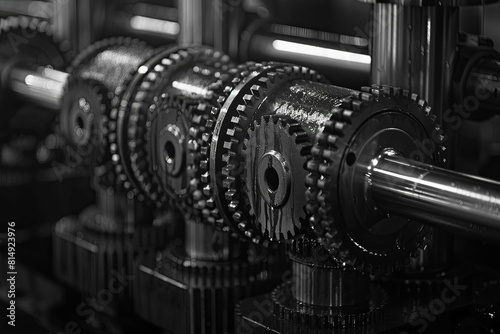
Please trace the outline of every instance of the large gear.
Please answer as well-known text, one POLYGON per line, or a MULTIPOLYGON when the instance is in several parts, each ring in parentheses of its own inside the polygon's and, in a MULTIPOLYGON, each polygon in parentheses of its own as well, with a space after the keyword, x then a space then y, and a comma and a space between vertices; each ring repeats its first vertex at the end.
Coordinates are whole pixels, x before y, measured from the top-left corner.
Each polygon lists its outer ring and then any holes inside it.
POLYGON ((355 181, 361 177, 355 173, 357 163, 369 166, 369 160, 383 153, 385 149, 391 149, 409 158, 441 166, 445 163, 444 153, 445 149, 440 143, 444 142, 443 130, 435 123, 435 117, 430 107, 416 95, 397 88, 373 86, 343 99, 341 106, 333 109, 333 116, 325 125, 324 130, 317 135, 317 140, 312 152, 314 157, 307 165, 311 173, 307 178, 309 203, 307 207, 312 216, 311 223, 321 241, 334 257, 361 270, 371 272, 390 271, 409 262, 409 255, 416 254, 419 247, 424 249, 430 238, 429 228, 419 223, 393 216, 382 214, 366 206, 366 202, 358 197, 361 190, 355 181), (427 150, 426 145, 433 149, 427 150))
POLYGON ((324 78, 315 71, 304 67, 277 63, 270 63, 256 69, 241 83, 231 91, 222 108, 213 132, 210 156, 210 164, 211 184, 207 191, 212 192, 222 218, 229 224, 233 231, 260 244, 268 246, 275 243, 270 243, 268 239, 262 238, 245 207, 241 186, 242 151, 242 145, 247 131, 255 119, 261 116, 266 112, 272 113, 277 111, 263 111, 259 110, 261 102, 276 88, 282 84, 296 80, 304 80, 325 82, 324 78))
MULTIPOLYGON (((271 241, 282 241, 292 239, 295 235, 302 234, 307 223, 305 210, 306 200, 303 195, 307 189, 305 183, 299 180, 305 180, 307 173, 305 166, 310 157, 311 143, 308 135, 302 128, 299 122, 285 116, 264 116, 260 119, 255 120, 249 129, 242 148, 244 169, 242 182, 244 190, 244 197, 248 207, 248 211, 260 229, 260 234, 271 241)), ((259 234, 256 230, 255 237, 259 234)))

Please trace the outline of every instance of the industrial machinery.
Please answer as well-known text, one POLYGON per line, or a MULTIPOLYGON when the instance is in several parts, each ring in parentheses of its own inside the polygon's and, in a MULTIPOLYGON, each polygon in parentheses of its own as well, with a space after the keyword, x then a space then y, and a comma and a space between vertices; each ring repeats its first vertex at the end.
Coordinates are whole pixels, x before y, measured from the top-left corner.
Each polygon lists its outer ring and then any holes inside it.
POLYGON ((242 1, 224 0, 148 1, 57 0, 51 1, 0 1, 0 69, 2 109, 0 113, 0 189, 3 204, 0 218, 7 223, 6 232, 1 231, 1 305, 7 309, 5 332, 100 333, 497 333, 500 329, 500 269, 495 259, 500 241, 500 174, 498 150, 500 54, 493 45, 500 35, 481 36, 478 25, 498 27, 499 7, 492 1, 326 1, 242 1), (359 13, 351 20, 343 20, 348 11, 359 13))

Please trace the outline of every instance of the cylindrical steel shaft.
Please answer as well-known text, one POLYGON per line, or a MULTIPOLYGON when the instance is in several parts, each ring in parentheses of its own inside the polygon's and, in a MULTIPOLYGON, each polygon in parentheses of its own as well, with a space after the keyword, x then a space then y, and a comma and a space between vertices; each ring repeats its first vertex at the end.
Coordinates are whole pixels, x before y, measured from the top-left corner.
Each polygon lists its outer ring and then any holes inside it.
POLYGON ((39 105, 54 110, 58 110, 60 107, 68 75, 67 73, 58 71, 48 67, 39 67, 36 69, 31 69, 20 66, 16 66, 9 72, 8 82, 10 87, 19 97, 27 99, 34 102, 39 105))
POLYGON ((376 208, 388 214, 393 214, 434 224, 439 227, 485 240, 500 240, 500 183, 439 168, 407 159, 403 157, 394 155, 385 155, 378 158, 373 159, 367 175, 368 191, 367 195, 376 208))

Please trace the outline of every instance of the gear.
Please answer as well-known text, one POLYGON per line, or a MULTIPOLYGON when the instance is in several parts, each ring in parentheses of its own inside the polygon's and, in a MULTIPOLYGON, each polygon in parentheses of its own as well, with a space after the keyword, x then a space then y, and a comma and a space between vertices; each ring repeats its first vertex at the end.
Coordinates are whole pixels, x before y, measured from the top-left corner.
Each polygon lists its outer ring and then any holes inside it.
POLYGON ((444 153, 445 149, 441 144, 445 139, 441 128, 435 124, 435 117, 428 105, 416 95, 400 89, 374 86, 363 90, 343 99, 341 106, 333 109, 331 119, 326 123, 322 132, 317 134, 316 143, 312 149, 313 159, 306 165, 311 173, 306 180, 309 186, 307 211, 312 215, 311 223, 320 240, 334 257, 361 270, 370 272, 391 271, 409 262, 409 255, 418 253, 418 248, 424 248, 430 239, 429 228, 416 222, 379 213, 368 207, 360 194, 364 191, 356 181, 362 177, 356 173, 356 165, 368 165, 369 161, 389 148, 407 157, 440 166, 445 162, 444 153), (433 149, 427 150, 426 145, 433 149))
POLYGON ((215 127, 216 121, 226 100, 235 87, 244 82, 253 71, 257 71, 266 66, 266 63, 259 64, 259 63, 248 62, 229 70, 227 75, 221 76, 221 81, 219 85, 213 89, 213 94, 206 99, 207 104, 202 105, 204 109, 209 108, 207 111, 210 117, 201 117, 200 113, 194 112, 191 122, 192 126, 189 131, 191 140, 200 148, 200 152, 199 159, 190 159, 191 162, 190 167, 194 170, 195 180, 197 180, 196 189, 192 192, 193 204, 194 207, 207 222, 223 230, 229 230, 222 217, 218 208, 216 207, 210 174, 210 163, 212 135, 215 127))
POLYGON ((199 95, 210 96, 212 88, 227 70, 230 64, 227 56, 207 48, 168 49, 144 65, 147 70, 140 82, 136 77, 123 97, 128 103, 121 103, 120 113, 124 112, 118 120, 118 133, 128 123, 128 130, 117 137, 123 142, 117 146, 116 159, 126 159, 116 167, 119 177, 127 189, 131 189, 152 199, 159 205, 165 205, 166 202, 186 195, 191 182, 190 169, 185 167, 185 156, 192 156, 197 148, 189 139, 183 140, 182 150, 170 152, 178 155, 178 159, 171 159, 171 162, 176 162, 180 178, 169 177, 163 164, 166 143, 170 143, 169 149, 181 148, 179 138, 168 141, 159 132, 166 135, 176 133, 187 139, 189 128, 189 119, 194 112, 200 117, 207 117, 200 114, 206 111, 205 106, 199 103, 199 95), (162 121, 173 121, 172 125, 180 131, 165 131, 162 121), (188 75, 190 80, 194 80, 192 85, 184 81, 181 75, 188 75), (158 146, 157 140, 164 140, 163 147, 158 146), (199 91, 190 91, 194 86, 199 91), (181 174, 179 168, 185 168, 181 174), (187 67, 188 71, 181 71, 187 67), (182 110, 186 115, 178 112, 182 110))
MULTIPOLYGON (((87 95, 93 95, 94 105, 100 103, 102 109, 100 113, 89 114, 95 117, 95 131, 87 132, 87 136, 81 131, 81 138, 75 138, 78 127, 67 128, 69 124, 60 124, 66 131, 65 135, 71 138, 70 143, 76 139, 78 144, 89 139, 91 134, 94 146, 101 148, 96 160, 93 165, 97 183, 102 187, 115 186, 116 178, 110 162, 111 158, 109 151, 109 139, 115 129, 110 121, 110 112, 114 101, 119 100, 119 96, 128 77, 132 75, 142 63, 154 53, 154 49, 135 39, 121 37, 102 40, 95 43, 86 48, 73 62, 69 69, 73 73, 70 82, 78 82, 73 85, 79 86, 86 85, 87 95)), ((60 122, 67 122, 67 117, 79 114, 74 112, 82 109, 79 107, 62 111, 60 122)), ((79 117, 74 116, 69 122, 79 121, 86 126, 88 118, 83 111, 79 117)), ((75 88, 76 92, 86 90, 81 88, 75 88)), ((64 100, 71 101, 72 95, 64 100)))
POLYGON ((172 84, 173 92, 167 92, 157 108, 157 112, 151 126, 152 133, 157 140, 153 141, 150 147, 153 154, 152 158, 156 181, 160 183, 170 199, 176 201, 181 200, 186 202, 188 207, 192 207, 192 199, 191 194, 196 183, 197 166, 193 163, 200 154, 199 142, 194 138, 201 129, 194 127, 206 123, 211 114, 206 100, 212 98, 214 91, 220 89, 222 81, 227 80, 229 68, 233 66, 226 55, 214 51, 210 49, 193 49, 189 61, 186 65, 190 69, 181 76, 177 75, 175 80, 172 84))
POLYGON ((85 166, 94 167, 100 165, 109 159, 109 153, 106 152, 107 146, 105 142, 107 131, 107 122, 108 116, 106 113, 110 104, 108 99, 107 90, 100 84, 92 80, 87 80, 71 76, 63 99, 59 120, 59 130, 65 140, 66 156, 76 162, 75 166, 85 166))
POLYGON ((171 66, 184 58, 185 53, 175 54, 175 48, 168 48, 159 52, 142 65, 142 70, 133 75, 126 85, 126 89, 121 94, 121 98, 113 101, 113 108, 111 114, 111 121, 114 131, 110 137, 110 149, 112 153, 112 157, 119 184, 127 190, 132 192, 140 198, 149 198, 156 203, 165 203, 166 197, 160 186, 153 181, 153 172, 149 163, 149 154, 148 143, 151 137, 149 133, 153 116, 156 112, 155 100, 166 83, 163 79, 171 72, 171 66))
POLYGON ((307 223, 305 211, 306 200, 303 196, 307 189, 304 183, 299 180, 305 180, 307 174, 305 166, 310 157, 311 145, 308 134, 304 131, 298 122, 286 116, 264 116, 260 119, 255 120, 249 129, 242 148, 243 160, 243 182, 244 196, 251 217, 252 225, 260 227, 260 234, 255 230, 254 239, 263 237, 271 241, 284 241, 304 232, 304 227, 307 223))
POLYGON ((241 186, 242 152, 242 145, 246 132, 255 119, 266 111, 259 110, 261 102, 277 87, 284 83, 296 80, 304 80, 325 82, 324 78, 315 71, 304 67, 277 63, 268 63, 253 71, 248 78, 231 92, 225 102, 214 129, 211 146, 210 161, 211 187, 206 189, 207 192, 213 192, 216 203, 222 217, 235 232, 260 244, 269 246, 270 242, 265 238, 261 238, 257 226, 253 224, 245 207, 241 186))

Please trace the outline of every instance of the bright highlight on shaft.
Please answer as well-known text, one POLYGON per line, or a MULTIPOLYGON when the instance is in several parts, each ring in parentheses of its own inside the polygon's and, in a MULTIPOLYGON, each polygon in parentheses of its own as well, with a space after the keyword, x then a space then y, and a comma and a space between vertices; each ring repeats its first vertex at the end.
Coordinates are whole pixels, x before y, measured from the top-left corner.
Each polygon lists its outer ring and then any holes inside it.
POLYGON ((344 61, 355 62, 363 64, 371 64, 371 57, 367 55, 360 54, 351 52, 343 51, 327 48, 315 46, 305 44, 280 40, 274 40, 272 43, 273 48, 278 51, 286 52, 305 55, 327 58, 344 61))

